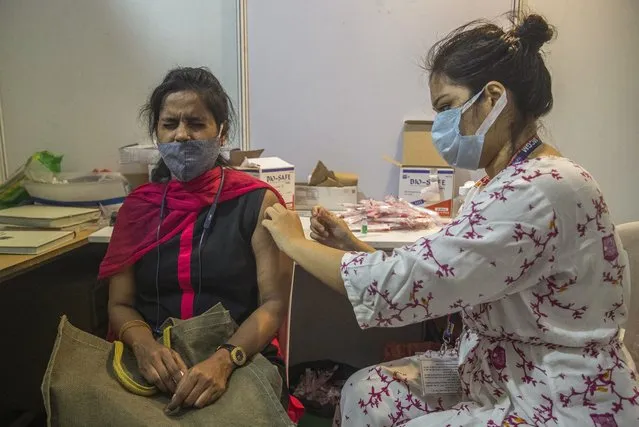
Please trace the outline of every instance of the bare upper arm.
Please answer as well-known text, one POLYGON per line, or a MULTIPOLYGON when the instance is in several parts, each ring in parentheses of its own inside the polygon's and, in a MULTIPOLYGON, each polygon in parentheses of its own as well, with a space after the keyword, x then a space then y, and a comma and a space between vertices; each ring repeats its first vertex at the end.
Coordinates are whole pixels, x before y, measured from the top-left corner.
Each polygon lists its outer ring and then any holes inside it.
POLYGON ((280 202, 277 197, 272 191, 267 190, 265 194, 256 227, 252 237, 252 246, 256 261, 258 286, 260 294, 261 303, 268 300, 278 300, 287 304, 290 293, 290 289, 293 270, 293 262, 285 254, 280 251, 269 233, 262 225, 262 220, 265 209, 280 202))
POLYGON ((135 293, 136 291, 133 266, 131 266, 119 273, 118 273, 110 278, 109 287, 109 307, 116 305, 120 305, 133 306, 135 299, 135 293))

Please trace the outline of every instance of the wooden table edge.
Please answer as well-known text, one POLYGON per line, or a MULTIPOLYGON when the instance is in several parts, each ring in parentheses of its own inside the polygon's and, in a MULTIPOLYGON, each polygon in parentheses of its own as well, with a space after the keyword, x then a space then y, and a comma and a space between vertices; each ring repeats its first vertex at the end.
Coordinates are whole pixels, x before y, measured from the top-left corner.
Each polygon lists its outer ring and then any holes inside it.
POLYGON ((0 283, 6 281, 19 275, 27 272, 39 266, 47 263, 59 257, 88 244, 88 237, 98 229, 93 228, 77 232, 75 238, 71 241, 59 246, 50 249, 40 254, 34 255, 14 255, 0 254, 0 265, 5 264, 2 259, 9 259, 13 258, 6 267, 0 269, 0 283))

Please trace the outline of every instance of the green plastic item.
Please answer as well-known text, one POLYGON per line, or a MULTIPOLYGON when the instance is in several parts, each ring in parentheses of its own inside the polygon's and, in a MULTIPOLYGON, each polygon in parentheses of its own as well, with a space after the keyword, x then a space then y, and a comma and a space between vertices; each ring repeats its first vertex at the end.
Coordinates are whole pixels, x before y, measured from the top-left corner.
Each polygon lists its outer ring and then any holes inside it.
POLYGON ((53 177, 61 172, 61 163, 64 156, 54 154, 48 151, 40 151, 32 155, 26 162, 26 163, 13 173, 9 179, 0 186, 0 209, 4 209, 25 204, 30 201, 31 198, 23 186, 24 181, 27 179, 38 181, 50 182, 53 177))

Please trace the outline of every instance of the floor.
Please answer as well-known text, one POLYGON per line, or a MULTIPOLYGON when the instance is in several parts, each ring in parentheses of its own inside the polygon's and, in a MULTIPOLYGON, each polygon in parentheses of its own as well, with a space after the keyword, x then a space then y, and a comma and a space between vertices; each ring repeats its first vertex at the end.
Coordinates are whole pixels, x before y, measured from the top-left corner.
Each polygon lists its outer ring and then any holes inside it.
POLYGON ((300 427, 332 427, 332 420, 324 418, 317 417, 309 414, 306 414, 302 419, 298 425, 300 427))
POLYGON ((38 414, 32 413, 20 413, 16 412, 14 413, 5 413, 0 416, 0 426, 17 427, 46 427, 46 416, 43 412, 38 414))

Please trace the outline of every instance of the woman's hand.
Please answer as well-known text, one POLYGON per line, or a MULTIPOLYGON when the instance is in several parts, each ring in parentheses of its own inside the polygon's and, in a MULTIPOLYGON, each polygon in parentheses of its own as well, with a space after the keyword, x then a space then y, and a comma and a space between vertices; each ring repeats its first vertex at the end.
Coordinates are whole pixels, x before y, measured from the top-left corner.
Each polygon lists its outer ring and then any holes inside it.
POLYGON ((279 203, 266 209, 264 213, 265 218, 262 224, 269 232, 280 250, 290 256, 289 251, 293 245, 301 240, 306 240, 302 225, 298 215, 294 212, 287 209, 279 203))
POLYGON ((174 393, 184 374, 188 369, 180 356, 174 351, 166 347, 151 338, 143 342, 135 343, 132 347, 141 373, 146 380, 153 384, 159 389, 164 392, 174 393))
POLYGON ((174 395, 166 408, 166 412, 170 413, 180 408, 191 407, 202 408, 214 402, 222 396, 226 390, 228 380, 233 370, 234 365, 227 350, 222 349, 213 354, 211 357, 192 367, 183 377, 178 385, 174 395))
POLYGON ((315 240, 327 246, 344 251, 349 251, 356 250, 356 238, 349 228, 345 221, 321 206, 317 206, 312 209, 311 226, 311 237, 315 240))

